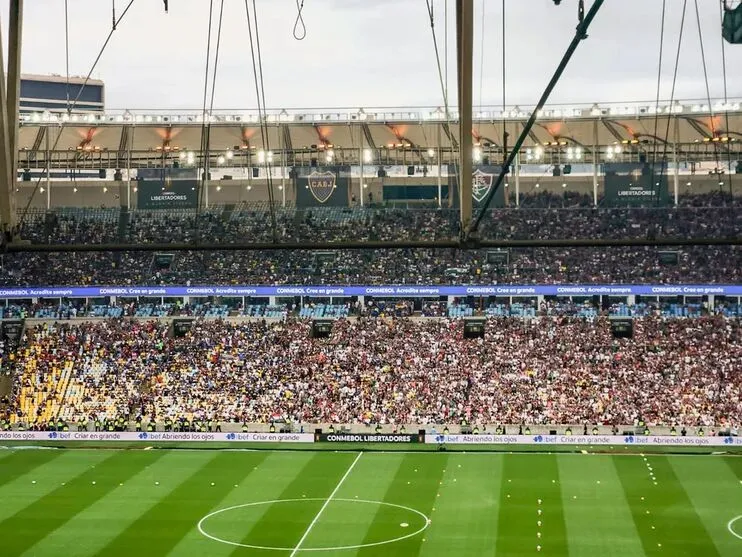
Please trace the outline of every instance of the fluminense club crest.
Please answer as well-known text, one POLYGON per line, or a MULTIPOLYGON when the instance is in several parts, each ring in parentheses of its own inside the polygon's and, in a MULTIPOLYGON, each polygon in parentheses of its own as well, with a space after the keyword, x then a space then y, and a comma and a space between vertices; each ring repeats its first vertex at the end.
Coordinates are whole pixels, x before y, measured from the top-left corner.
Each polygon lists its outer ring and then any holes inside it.
POLYGON ((308 183, 308 187, 311 193, 318 202, 323 203, 327 202, 334 190, 336 183, 336 177, 334 173, 329 171, 321 172, 314 171, 307 177, 308 183))
POLYGON ((490 192, 494 179, 494 174, 489 174, 485 173, 478 168, 472 175, 472 196, 479 204, 485 199, 490 192))

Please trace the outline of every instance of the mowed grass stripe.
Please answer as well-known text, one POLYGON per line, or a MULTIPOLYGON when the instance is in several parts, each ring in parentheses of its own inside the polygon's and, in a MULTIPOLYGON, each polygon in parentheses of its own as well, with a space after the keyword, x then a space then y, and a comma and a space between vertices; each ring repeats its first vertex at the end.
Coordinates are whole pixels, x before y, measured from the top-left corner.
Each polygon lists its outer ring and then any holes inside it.
POLYGON ((741 486, 742 484, 742 457, 727 456, 722 459, 726 464, 737 477, 741 486))
MULTIPOLYGON (((277 504, 270 506, 250 528, 245 530, 241 539, 236 537, 241 543, 272 547, 294 548, 316 515, 356 457, 358 453, 336 453, 322 452, 316 454, 301 468, 296 468, 296 476, 285 488, 277 499, 319 499, 313 501, 277 504)), ((245 548, 235 547, 232 556, 244 556, 245 548)))
MULTIPOLYGON (((77 557, 87 557, 95 554, 113 538, 118 535, 182 482, 186 478, 213 458, 213 454, 201 452, 162 451, 163 457, 154 462, 126 481, 120 481, 118 486, 106 496, 80 512, 73 519, 42 539, 25 553, 28 557, 56 557, 60 555, 73 555, 77 557)), ((127 455, 136 455, 130 451, 127 455)))
POLYGON ((718 557, 719 553, 694 508, 688 496, 665 456, 615 456, 613 460, 632 512, 633 519, 647 556, 698 557, 718 557), (651 466, 658 485, 654 485, 648 466, 651 466))
MULTIPOLYGON (((714 457, 674 458, 669 456, 669 461, 682 484, 703 524, 713 540, 720 555, 724 557, 739 557, 742 553, 742 541, 729 533, 727 523, 736 516, 742 516, 742 486, 737 475, 722 459, 714 457)), ((742 519, 735 524, 737 532, 742 536, 742 519)))
POLYGON ((509 556, 534 555, 539 544, 542 548, 543 554, 557 556, 568 555, 566 528, 563 511, 559 472, 556 455, 509 454, 504 456, 504 461, 501 490, 496 554, 509 556), (541 539, 536 535, 541 532, 541 539), (543 514, 538 515, 539 508, 543 514))
MULTIPOLYGON (((401 465, 405 458, 404 454, 380 453, 366 453, 358 461, 336 494, 334 500, 329 503, 301 546, 305 549, 356 546, 364 542, 364 537, 376 519, 379 506, 378 502, 383 500, 401 465), (360 501, 370 501, 373 503, 365 503, 360 501)), ((411 522, 416 517, 410 516, 409 511, 401 511, 401 518, 395 522, 398 530, 400 522, 411 522)), ((409 489, 418 489, 413 479, 405 488, 409 489)))
MULTIPOLYGON (((442 481, 449 459, 446 453, 424 454, 409 453, 405 455, 383 499, 386 502, 406 506, 417 510, 430 517, 433 513, 432 509, 438 505, 442 497, 438 497, 441 490, 442 481), (415 489, 408 488, 408 482, 415 482, 415 489)), ((357 555, 373 556, 408 557, 419 555, 425 533, 391 544, 358 549, 357 555)), ((362 543, 373 543, 379 540, 394 538, 400 534, 399 525, 391 523, 385 516, 389 513, 396 517, 396 512, 380 505, 374 519, 362 543)), ((435 525, 435 518, 433 518, 431 527, 435 525)))
POLYGON ((557 459, 559 467, 560 482, 570 557, 623 557, 643 554, 643 548, 635 527, 631 511, 625 497, 621 482, 613 465, 611 456, 591 455, 558 455, 557 459))
POLYGON ((199 519, 209 512, 211 508, 247 476, 267 457, 267 453, 220 452, 214 453, 214 457, 188 477, 173 490, 106 545, 96 554, 101 557, 129 557, 133 554, 165 556, 189 531, 195 528, 199 519))
MULTIPOLYGON (((289 483, 295 479, 297 471, 303 468, 313 456, 311 452, 300 451, 276 451, 268 453, 268 457, 257 468, 222 499, 214 504, 210 512, 248 503, 278 499, 289 483)), ((238 510, 221 513, 204 522, 204 530, 212 535, 233 541, 240 542, 251 522, 260 519, 269 508, 269 505, 250 507, 249 513, 238 510)), ((168 557, 191 557, 195 555, 207 555, 211 557, 226 557, 234 550, 233 546, 210 539, 194 528, 169 552, 168 557)))
POLYGON ((26 474, 20 476, 0 488, 0 522, 8 519, 25 508, 53 492, 61 486, 68 483, 78 476, 87 472, 114 454, 109 451, 65 451, 59 451, 59 456, 48 463, 35 467, 26 474))
POLYGON ((163 454, 142 451, 137 453, 113 453, 104 461, 77 477, 21 510, 0 524, 0 539, 4 540, 2 550, 4 557, 12 557, 20 555, 36 542, 66 523, 83 510, 112 491, 120 482, 129 478, 159 459, 163 454))
POLYGON ((51 450, 24 450, 13 452, 3 456, 0 460, 0 487, 23 475, 28 474, 38 467, 51 462, 63 454, 65 451, 51 450))
POLYGON ((498 535, 498 519, 503 461, 504 457, 500 454, 450 454, 441 490, 441 496, 436 503, 435 510, 431 515, 434 524, 425 534, 426 542, 422 545, 420 556, 427 557, 470 555, 493 555, 498 535))

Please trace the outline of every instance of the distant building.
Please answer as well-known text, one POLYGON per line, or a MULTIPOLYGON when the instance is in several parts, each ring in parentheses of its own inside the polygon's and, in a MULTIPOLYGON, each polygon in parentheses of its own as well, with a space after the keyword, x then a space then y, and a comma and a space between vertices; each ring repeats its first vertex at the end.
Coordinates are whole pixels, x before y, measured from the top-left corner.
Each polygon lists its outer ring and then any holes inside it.
POLYGON ((22 75, 20 86, 20 113, 51 111, 49 112, 66 112, 68 105, 68 100, 73 112, 103 112, 105 99, 104 83, 99 80, 89 79, 83 88, 85 81, 83 77, 70 77, 68 84, 66 77, 55 75, 50 76, 30 75, 22 75), (72 106, 79 93, 77 103, 72 106))

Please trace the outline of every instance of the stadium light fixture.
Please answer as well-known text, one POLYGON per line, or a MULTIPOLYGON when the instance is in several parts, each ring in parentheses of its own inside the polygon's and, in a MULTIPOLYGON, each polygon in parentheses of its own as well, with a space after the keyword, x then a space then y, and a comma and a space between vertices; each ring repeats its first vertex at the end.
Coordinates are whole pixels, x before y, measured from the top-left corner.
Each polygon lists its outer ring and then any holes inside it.
POLYGON ((223 165, 226 161, 226 157, 222 155, 221 155, 217 158, 217 162, 219 165, 223 165))
POLYGON ((186 152, 180 152, 179 157, 180 160, 185 160, 187 156, 186 152))
POLYGON ((103 192, 106 193, 107 193, 108 189, 105 185, 103 188, 103 192))
POLYGON ((219 184, 217 187, 216 185, 216 190, 217 192, 221 191, 221 187, 219 184))
POLYGON ((363 152, 363 159, 365 163, 371 163, 373 160, 373 154, 371 150, 372 149, 364 149, 363 152))
POLYGON ((77 193, 78 189, 77 187, 73 187, 73 193, 77 193))
POLYGON ((227 150, 226 153, 226 157, 229 161, 230 160, 233 158, 234 154, 232 150, 227 150))
POLYGON ((435 151, 433 148, 429 148, 427 151, 427 154, 429 158, 433 158, 435 155, 435 151))
POLYGON ((266 155, 265 151, 261 149, 257 154, 258 163, 260 164, 264 164, 266 159, 266 155))
POLYGON ((540 184, 538 183, 536 183, 535 186, 535 188, 540 188, 540 184))
POLYGON ((534 150, 534 156, 536 160, 540 160, 543 156, 544 152, 543 148, 539 146, 537 146, 534 150))

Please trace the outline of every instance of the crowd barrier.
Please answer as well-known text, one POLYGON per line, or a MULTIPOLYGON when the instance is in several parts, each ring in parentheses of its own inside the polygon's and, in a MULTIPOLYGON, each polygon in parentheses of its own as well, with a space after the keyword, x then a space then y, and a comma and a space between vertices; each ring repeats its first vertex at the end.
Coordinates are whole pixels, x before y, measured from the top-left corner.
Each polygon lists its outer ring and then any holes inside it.
POLYGON ((162 442, 212 442, 229 443, 236 442, 263 443, 310 443, 314 441, 314 435, 306 433, 238 433, 228 432, 224 433, 178 432, 83 432, 5 431, 0 433, 0 441, 42 441, 56 443, 62 443, 70 441, 79 442, 139 442, 143 443, 162 442))
POLYGON ((145 296, 172 297, 195 296, 254 296, 258 297, 321 296, 347 297, 352 296, 395 296, 414 297, 437 296, 482 296, 499 295, 518 296, 559 295, 563 296, 612 295, 644 295, 663 296, 686 295, 715 295, 742 296, 742 285, 700 284, 652 285, 578 284, 574 285, 491 285, 467 286, 445 285, 309 286, 290 285, 280 286, 214 286, 210 285, 196 286, 90 286, 82 287, 60 286, 16 287, 0 288, 0 299, 60 297, 89 298, 112 296, 145 296))
POLYGON ((492 435, 488 434, 468 435, 456 434, 458 435, 426 434, 424 443, 443 445, 479 445, 483 444, 500 445, 554 445, 629 446, 695 446, 742 447, 742 437, 736 437, 728 436, 724 437, 684 436, 611 436, 541 435, 492 435))
POLYGON ((535 446, 564 445, 587 446, 624 446, 727 447, 742 447, 742 437, 727 436, 723 437, 683 436, 623 436, 600 435, 581 436, 571 435, 493 435, 489 434, 467 435, 460 434, 450 435, 430 433, 423 436, 416 434, 372 434, 324 433, 320 434, 304 433, 232 433, 128 432, 57 432, 35 431, 2 431, 0 435, 0 442, 7 441, 21 442, 28 441, 61 444, 68 442, 122 442, 147 444, 164 442, 243 443, 330 443, 346 445, 363 444, 392 444, 423 443, 431 445, 524 445, 535 446))

